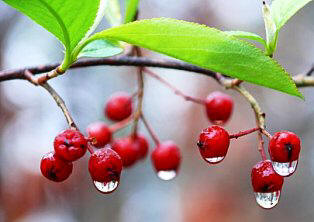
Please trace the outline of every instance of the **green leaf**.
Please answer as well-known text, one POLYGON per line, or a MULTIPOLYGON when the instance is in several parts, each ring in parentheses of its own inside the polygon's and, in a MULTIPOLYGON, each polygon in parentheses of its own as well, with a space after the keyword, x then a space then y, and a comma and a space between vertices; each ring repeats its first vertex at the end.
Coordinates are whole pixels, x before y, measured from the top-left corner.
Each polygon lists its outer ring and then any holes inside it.
POLYGON ((105 9, 105 16, 108 21, 111 25, 112 26, 116 26, 122 24, 122 18, 120 8, 120 4, 118 0, 106 0, 107 3, 105 9))
POLYGON ((136 15, 137 10, 138 8, 139 0, 126 0, 126 11, 125 16, 124 23, 128 23, 134 21, 134 19, 136 15))
POLYGON ((246 42, 230 36, 223 32, 203 25, 172 19, 158 18, 157 19, 143 20, 130 23, 109 29, 105 30, 90 37, 89 41, 102 38, 118 40, 143 47, 187 62, 201 67, 225 74, 229 76, 284 92, 296 96, 302 97, 291 78, 278 63, 264 54, 261 50, 246 42))
POLYGON ((54 35, 62 42, 66 49, 67 63, 71 63, 71 53, 73 50, 83 39, 88 37, 98 24, 103 16, 104 8, 104 0, 32 0, 3 0, 8 4, 29 17, 54 35))
POLYGON ((308 3, 312 1, 313 0, 275 0, 272 2, 271 9, 271 13, 278 30, 279 31, 288 20, 302 8, 308 3))
POLYGON ((112 41, 101 39, 99 40, 97 40, 93 41, 84 47, 82 51, 80 53, 78 57, 80 58, 83 57, 108 57, 113 56, 119 54, 123 52, 123 48, 119 47, 118 43, 116 43, 112 41))
POLYGON ((233 36, 239 38, 243 38, 248 39, 259 42, 260 43, 265 47, 267 46, 265 45, 267 45, 265 40, 260 36, 254 33, 242 31, 225 31, 225 33, 231 36, 233 36))

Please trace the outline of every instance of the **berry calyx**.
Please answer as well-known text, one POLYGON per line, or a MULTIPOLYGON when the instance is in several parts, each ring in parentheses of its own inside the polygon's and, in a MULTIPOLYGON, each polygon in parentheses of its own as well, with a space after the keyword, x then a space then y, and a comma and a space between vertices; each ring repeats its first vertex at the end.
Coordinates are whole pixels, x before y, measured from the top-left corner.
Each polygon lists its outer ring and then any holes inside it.
POLYGON ((72 173, 73 165, 71 162, 67 162, 60 158, 54 153, 56 152, 51 152, 46 154, 42 157, 42 158, 40 166, 41 172, 43 176, 44 176, 48 179, 55 182, 61 182, 67 179, 70 175, 72 173))
POLYGON ((301 142, 298 136, 292 132, 286 131, 282 131, 274 134, 269 143, 269 147, 268 148, 273 165, 275 171, 279 174, 283 176, 288 176, 292 175, 296 168, 301 148, 301 142))
POLYGON ((228 132, 226 130, 219 126, 214 125, 203 130, 199 137, 199 140, 197 144, 201 155, 204 159, 206 161, 209 163, 214 164, 221 162, 225 157, 229 148, 230 140, 228 132))
POLYGON ((103 182, 119 181, 120 180, 120 176, 122 169, 122 161, 119 155, 114 151, 108 147, 106 147, 95 151, 90 157, 89 162, 89 172, 91 176, 94 181, 103 182))
POLYGON ((123 92, 119 92, 114 94, 109 98, 109 99, 105 107, 105 115, 111 120, 116 121, 120 121, 130 116, 132 112, 132 97, 127 93, 123 92))
POLYGON ((233 102, 232 98, 228 95, 220 92, 219 91, 215 91, 208 95, 208 96, 205 101, 205 105, 207 116, 212 123, 215 124, 222 125, 220 124, 225 124, 229 119, 232 113, 233 109, 233 102))
POLYGON ((88 137, 92 139, 92 145, 98 148, 103 147, 110 142, 112 137, 112 133, 110 129, 105 123, 101 122, 96 122, 91 124, 87 127, 87 131, 88 137))
POLYGON ((181 160, 181 156, 180 151, 176 144, 175 144, 171 141, 167 141, 157 145, 157 146, 154 150, 151 155, 152 162, 154 167, 157 172, 157 174, 161 179, 165 180, 169 180, 174 178, 175 177, 180 165, 181 160))
POLYGON ((132 138, 128 137, 126 138, 121 138, 114 141, 113 141, 112 145, 112 149, 116 152, 118 153, 122 160, 123 164, 124 167, 128 167, 132 165, 137 161, 138 157, 138 151, 139 149, 137 144, 135 143, 134 142, 132 138))
POLYGON ((140 134, 135 134, 137 135, 131 135, 130 138, 132 142, 136 145, 138 150, 137 151, 137 159, 144 159, 147 155, 149 147, 149 144, 145 136, 144 136, 140 134))
POLYGON ((278 203, 280 196, 280 195, 284 180, 282 176, 278 175, 274 170, 272 166, 272 164, 270 160, 265 160, 256 164, 253 168, 251 174, 251 180, 257 203, 263 208, 269 209, 273 207, 278 203))
POLYGON ((65 160, 71 162, 76 160, 80 158, 86 153, 87 147, 87 141, 84 136, 78 130, 68 129, 67 129, 55 137, 54 144, 54 148, 56 155, 65 160))

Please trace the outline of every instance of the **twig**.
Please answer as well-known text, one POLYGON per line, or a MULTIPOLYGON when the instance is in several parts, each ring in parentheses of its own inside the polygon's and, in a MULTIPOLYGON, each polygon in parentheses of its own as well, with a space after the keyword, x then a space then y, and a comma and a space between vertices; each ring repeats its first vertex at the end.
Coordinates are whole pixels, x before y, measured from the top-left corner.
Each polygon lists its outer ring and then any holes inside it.
POLYGON ((78 129, 77 128, 77 127, 70 114, 70 113, 67 108, 63 100, 57 93, 48 83, 45 83, 41 85, 41 86, 48 91, 62 111, 70 128, 78 129))
POLYGON ((236 139, 238 138, 249 134, 260 130, 260 128, 258 127, 255 128, 243 131, 241 131, 235 134, 232 134, 228 137, 231 139, 235 138, 236 139))
POLYGON ((156 145, 160 144, 160 140, 158 139, 157 135, 149 124, 147 120, 146 119, 142 113, 141 118, 142 120, 149 133, 154 141, 156 145))
POLYGON ((184 98, 186 101, 190 101, 195 103, 202 104, 202 106, 205 102, 205 100, 197 98, 190 96, 189 96, 185 94, 174 86, 158 75, 149 69, 145 68, 144 67, 144 72, 145 72, 165 85, 172 90, 175 94, 180 96, 184 98))

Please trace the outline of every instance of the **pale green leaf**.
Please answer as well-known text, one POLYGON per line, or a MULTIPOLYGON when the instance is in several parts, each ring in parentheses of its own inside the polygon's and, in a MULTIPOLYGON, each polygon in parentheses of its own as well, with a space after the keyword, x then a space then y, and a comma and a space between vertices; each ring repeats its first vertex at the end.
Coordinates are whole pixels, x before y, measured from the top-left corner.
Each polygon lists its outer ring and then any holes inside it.
POLYGON ((83 57, 108 57, 113 56, 119 54, 123 52, 123 48, 119 47, 118 43, 115 43, 115 42, 103 39, 99 39, 101 40, 97 40, 93 41, 84 47, 82 51, 80 53, 78 57, 80 58, 83 57))
POLYGON ((120 8, 120 4, 118 0, 106 0, 105 15, 106 18, 111 25, 112 26, 116 26, 122 24, 122 18, 120 8))
POLYGON ((126 9, 124 23, 128 23, 134 21, 134 19, 136 15, 138 7, 139 1, 140 0, 125 0, 126 2, 126 9))
POLYGON ((213 71, 222 73, 232 77, 281 91, 296 96, 302 97, 291 78, 279 64, 264 54, 261 50, 246 42, 230 36, 223 32, 203 25, 172 19, 159 18, 157 19, 143 20, 126 24, 120 26, 105 30, 92 36, 89 40, 105 38, 123 41, 161 53, 213 71))
POLYGON ((307 4, 313 0, 275 0, 272 2, 271 9, 271 14, 273 19, 274 19, 277 29, 278 30, 280 30, 287 21, 295 14, 307 4))
POLYGON ((75 48, 81 40, 89 36, 98 24, 103 16, 104 8, 104 0, 33 0, 3 0, 8 4, 28 16, 37 23, 39 24, 58 38, 64 45, 67 51, 70 52, 75 48))
POLYGON ((260 43, 265 47, 266 47, 266 41, 260 36, 254 33, 242 31, 225 31, 225 33, 231 36, 233 36, 239 38, 243 38, 259 42, 260 43))

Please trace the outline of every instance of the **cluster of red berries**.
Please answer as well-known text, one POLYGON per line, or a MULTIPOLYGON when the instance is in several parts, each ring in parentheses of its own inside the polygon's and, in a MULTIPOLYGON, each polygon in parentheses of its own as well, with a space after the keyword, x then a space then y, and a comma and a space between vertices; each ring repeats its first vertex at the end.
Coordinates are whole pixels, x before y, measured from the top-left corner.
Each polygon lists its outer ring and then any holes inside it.
MULTIPOLYGON (((42 158, 41 165, 42 174, 50 180, 58 182, 63 181, 68 178, 72 171, 73 166, 72 162, 78 159, 84 155, 87 149, 91 152, 89 163, 89 172, 96 188, 101 192, 105 193, 109 193, 115 190, 119 184, 121 172, 123 167, 129 167, 135 164, 139 160, 144 159, 148 153, 149 145, 146 138, 142 135, 133 133, 127 137, 112 140, 113 130, 103 122, 91 123, 87 128, 87 133, 88 137, 86 139, 77 129, 69 129, 62 132, 55 138, 54 145, 54 152, 49 153, 42 158), (96 152, 92 147, 97 148, 96 152)), ((269 143, 269 152, 271 160, 264 160, 258 163, 253 167, 251 177, 257 203, 264 208, 272 208, 278 203, 283 183, 283 178, 293 174, 297 166, 300 150, 300 141, 297 135, 291 132, 285 131, 275 133, 269 143)), ((238 137, 229 134, 226 130, 219 125, 225 124, 229 119, 232 113, 233 107, 233 102, 230 96, 219 92, 213 92, 204 101, 207 116, 212 123, 217 125, 213 125, 203 130, 199 136, 197 144, 201 155, 204 160, 210 164, 216 164, 222 161, 227 154, 230 143, 230 139, 238 137)), ((166 180, 172 179, 177 175, 181 160, 181 156, 180 151, 176 144, 171 141, 165 141, 167 142, 157 143, 156 147, 151 154, 152 163, 159 178, 166 180)), ((111 121, 120 121, 124 120, 132 115, 132 97, 126 93, 118 93, 111 96, 104 109, 104 113, 111 121)))
MULTIPOLYGON (((258 163, 253 167, 251 175, 252 184, 257 203, 262 207, 268 209, 272 208, 278 203, 284 180, 283 177, 287 177, 291 175, 295 172, 298 162, 301 145, 300 140, 296 134, 286 131, 284 131, 275 133, 270 140, 268 148, 271 160, 264 160, 258 163)), ((226 155, 229 147, 231 135, 226 130, 219 126, 213 125, 203 130, 199 136, 199 140, 197 144, 201 155, 205 161, 211 164, 216 164, 222 161, 226 155)))

